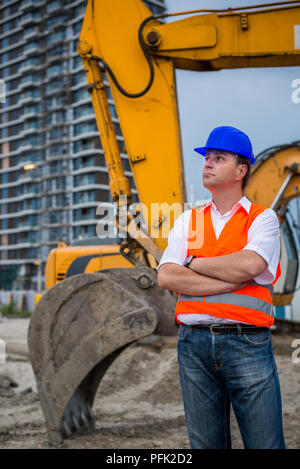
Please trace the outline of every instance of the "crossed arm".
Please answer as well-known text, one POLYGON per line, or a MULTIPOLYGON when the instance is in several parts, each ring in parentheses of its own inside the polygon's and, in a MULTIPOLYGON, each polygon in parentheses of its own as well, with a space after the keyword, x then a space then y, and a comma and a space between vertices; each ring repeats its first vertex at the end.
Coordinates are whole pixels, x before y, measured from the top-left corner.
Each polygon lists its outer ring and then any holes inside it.
POLYGON ((222 256, 206 258, 197 258, 192 261, 189 268, 172 263, 163 264, 158 271, 158 285, 163 288, 190 295, 204 296, 233 291, 242 288, 248 284, 250 280, 261 274, 267 268, 267 263, 260 255, 253 251, 249 250, 243 250, 235 253, 222 256))

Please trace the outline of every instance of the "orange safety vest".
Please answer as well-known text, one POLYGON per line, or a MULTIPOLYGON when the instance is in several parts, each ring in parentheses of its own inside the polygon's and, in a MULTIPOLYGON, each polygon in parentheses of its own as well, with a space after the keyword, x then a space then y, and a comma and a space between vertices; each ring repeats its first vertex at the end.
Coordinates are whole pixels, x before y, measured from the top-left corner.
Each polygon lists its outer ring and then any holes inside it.
MULTIPOLYGON (((276 277, 272 284, 260 285, 253 281, 247 286, 236 291, 205 296, 195 296, 179 293, 175 314, 177 322, 182 322, 177 319, 178 314, 208 314, 215 317, 224 318, 234 321, 239 321, 259 326, 265 326, 269 327, 274 323, 273 310, 273 285, 281 275, 280 264, 278 262, 276 277)), ((218 239, 216 237, 211 218, 211 208, 207 205, 200 209, 193 209, 190 217, 187 256, 204 257, 213 257, 225 255, 242 250, 248 243, 247 237, 249 228, 256 217, 268 207, 252 203, 249 213, 241 206, 225 225, 218 239)))

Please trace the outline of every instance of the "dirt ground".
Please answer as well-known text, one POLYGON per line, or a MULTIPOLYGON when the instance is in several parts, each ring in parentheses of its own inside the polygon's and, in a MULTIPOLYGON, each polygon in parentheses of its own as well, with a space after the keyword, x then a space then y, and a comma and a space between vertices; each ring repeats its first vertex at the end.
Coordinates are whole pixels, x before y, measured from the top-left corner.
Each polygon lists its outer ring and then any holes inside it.
MULTIPOLYGON (((157 338, 152 336, 130 346, 120 355, 107 372, 98 390, 93 410, 96 417, 96 428, 94 432, 64 440, 63 448, 150 449, 190 449, 186 429, 178 373, 176 350, 176 338, 157 338)), ((29 321, 24 319, 15 320, 1 319, 0 324, 0 339, 6 340, 6 363, 0 363, 0 406, 1 410, 0 429, 0 449, 49 448, 46 429, 36 390, 35 380, 28 357, 26 335, 29 321), (11 381, 4 377, 9 376, 11 381)), ((274 332, 272 341, 282 390, 284 428, 287 448, 291 449, 300 448, 300 362, 292 361, 292 352, 297 359, 300 355, 291 344, 296 338, 300 349, 300 333, 280 333, 274 332)), ((234 416, 232 416, 232 432, 233 448, 244 448, 234 416)))

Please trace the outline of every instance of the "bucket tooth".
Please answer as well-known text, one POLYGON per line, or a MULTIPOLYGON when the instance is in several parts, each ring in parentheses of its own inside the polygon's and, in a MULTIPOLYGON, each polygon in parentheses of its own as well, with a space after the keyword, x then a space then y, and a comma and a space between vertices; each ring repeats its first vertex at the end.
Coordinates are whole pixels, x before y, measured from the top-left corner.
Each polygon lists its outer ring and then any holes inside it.
POLYGON ((81 422, 84 427, 87 431, 90 429, 90 425, 88 420, 87 417, 87 416, 84 410, 81 410, 80 416, 81 420, 81 422))
POLYGON ((96 392, 106 371, 121 352, 129 345, 137 340, 152 334, 161 335, 177 335, 177 329, 174 323, 174 311, 176 304, 176 296, 170 292, 158 288, 155 271, 147 266, 127 269, 111 269, 92 274, 79 274, 66 279, 53 287, 45 293, 38 303, 31 319, 28 334, 29 355, 37 383, 37 387, 47 429, 50 444, 57 445, 61 444, 63 439, 75 433, 91 430, 95 427, 95 420, 92 409, 96 392), (138 279, 148 277, 147 288, 138 279))
POLYGON ((67 438, 71 436, 72 435, 72 431, 68 423, 64 420, 62 423, 61 428, 61 432, 63 437, 67 438))

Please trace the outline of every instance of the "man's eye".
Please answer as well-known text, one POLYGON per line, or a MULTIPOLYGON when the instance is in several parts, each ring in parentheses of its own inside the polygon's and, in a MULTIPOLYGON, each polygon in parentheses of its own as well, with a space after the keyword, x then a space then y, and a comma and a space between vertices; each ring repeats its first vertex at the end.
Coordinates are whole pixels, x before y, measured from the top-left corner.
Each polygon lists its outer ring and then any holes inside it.
POLYGON ((217 158, 219 161, 219 159, 223 160, 223 157, 222 156, 218 156, 217 158))

